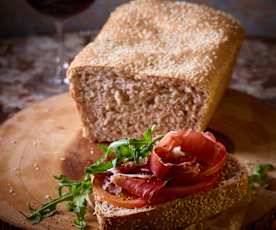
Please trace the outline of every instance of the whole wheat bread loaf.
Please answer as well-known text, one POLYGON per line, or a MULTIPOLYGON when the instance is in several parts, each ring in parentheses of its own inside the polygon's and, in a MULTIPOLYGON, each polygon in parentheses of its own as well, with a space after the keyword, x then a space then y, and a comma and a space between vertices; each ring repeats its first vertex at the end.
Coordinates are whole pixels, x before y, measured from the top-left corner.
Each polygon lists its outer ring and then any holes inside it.
POLYGON ((71 93, 80 112, 86 136, 95 141, 111 141, 125 137, 139 137, 148 126, 156 124, 156 133, 162 133, 187 127, 199 130, 204 130, 228 84, 234 63, 244 36, 243 29, 235 19, 224 13, 205 6, 182 2, 154 0, 136 0, 121 6, 114 11, 95 40, 86 47, 78 54, 68 70, 71 93))
POLYGON ((126 229, 130 230, 141 229, 163 230, 172 229, 183 229, 192 224, 201 222, 210 218, 239 203, 246 195, 248 191, 248 180, 247 169, 239 163, 237 159, 230 155, 229 155, 225 166, 223 170, 221 180, 216 187, 206 192, 202 192, 182 198, 167 202, 166 203, 145 208, 128 209, 115 207, 100 198, 94 192, 95 205, 95 209, 100 229, 111 230, 119 229, 122 230, 126 229))

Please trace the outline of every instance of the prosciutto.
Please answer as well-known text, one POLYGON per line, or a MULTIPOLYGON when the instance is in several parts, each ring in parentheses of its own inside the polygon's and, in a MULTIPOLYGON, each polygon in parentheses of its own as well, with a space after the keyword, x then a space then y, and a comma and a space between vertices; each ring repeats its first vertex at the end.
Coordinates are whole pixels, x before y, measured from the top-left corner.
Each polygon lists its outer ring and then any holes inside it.
POLYGON ((121 188, 128 193, 145 200, 149 203, 154 203, 163 202, 167 200, 188 195, 197 192, 203 191, 211 188, 218 183, 218 172, 221 170, 225 163, 227 155, 225 147, 209 132, 199 132, 183 129, 183 130, 169 132, 163 138, 154 148, 147 162, 138 166, 131 163, 116 168, 111 177, 110 181, 121 188))
POLYGON ((208 176, 217 173, 223 166, 226 160, 226 148, 219 142, 215 138, 210 132, 201 133, 203 132, 197 132, 190 130, 171 131, 163 138, 153 151, 150 158, 150 168, 154 175, 159 178, 166 179, 171 178, 172 176, 179 180, 182 177, 192 179, 198 179, 199 176, 208 176), (186 153, 186 156, 179 155, 175 156, 173 149, 180 146, 182 152, 186 153), (167 160, 169 159, 175 159, 173 160, 167 160))
POLYGON ((138 197, 140 197, 148 201, 150 201, 154 195, 164 187, 167 181, 163 181, 157 178, 147 179, 148 178, 130 177, 129 177, 125 175, 116 174, 118 175, 114 175, 111 177, 111 181, 118 186, 122 187, 124 189, 134 195, 138 197))

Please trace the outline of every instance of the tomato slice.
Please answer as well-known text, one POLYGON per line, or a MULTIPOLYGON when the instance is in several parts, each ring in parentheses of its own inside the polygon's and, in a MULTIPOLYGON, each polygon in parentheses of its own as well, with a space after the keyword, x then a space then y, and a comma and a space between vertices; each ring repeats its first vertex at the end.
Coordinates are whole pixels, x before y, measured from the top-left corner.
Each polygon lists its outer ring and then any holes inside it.
POLYGON ((94 194, 100 198, 102 200, 104 200, 113 205, 118 207, 131 209, 135 208, 139 208, 144 207, 148 204, 147 201, 141 198, 137 198, 127 197, 128 198, 117 196, 118 195, 113 195, 102 188, 102 182, 99 178, 95 177, 94 176, 93 185, 93 190, 94 194))
POLYGON ((215 176, 207 177, 203 180, 195 184, 189 185, 173 185, 162 188, 153 200, 152 203, 156 204, 161 203, 178 198, 184 197, 192 194, 204 191, 206 191, 214 187, 218 182, 218 177, 216 174, 215 176))
POLYGON ((160 191, 160 189, 164 187, 166 185, 166 181, 161 180, 155 177, 151 178, 143 178, 129 177, 122 175, 114 175, 112 181, 117 185, 124 189, 123 190, 128 192, 134 195, 135 196, 140 197, 148 201, 150 201, 153 196, 160 191))
POLYGON ((216 176, 211 176, 213 177, 208 177, 201 181, 195 184, 190 185, 186 185, 180 186, 182 185, 174 186, 167 186, 160 190, 160 192, 167 196, 172 197, 177 197, 189 195, 198 192, 205 191, 211 188, 217 183, 218 179, 218 177, 216 176))
MULTIPOLYGON (((150 202, 150 204, 157 204, 161 203, 178 198, 184 197, 199 192, 206 191, 210 189, 217 184, 218 180, 218 176, 216 174, 215 176, 207 177, 203 180, 195 184, 189 185, 173 185, 167 186, 161 189, 153 198, 150 202)), ((93 192, 102 200, 104 200, 113 205, 118 207, 131 209, 136 208, 140 208, 149 205, 149 202, 141 198, 126 197, 127 198, 114 195, 106 191, 102 187, 102 182, 99 178, 95 177, 93 183, 93 192)))

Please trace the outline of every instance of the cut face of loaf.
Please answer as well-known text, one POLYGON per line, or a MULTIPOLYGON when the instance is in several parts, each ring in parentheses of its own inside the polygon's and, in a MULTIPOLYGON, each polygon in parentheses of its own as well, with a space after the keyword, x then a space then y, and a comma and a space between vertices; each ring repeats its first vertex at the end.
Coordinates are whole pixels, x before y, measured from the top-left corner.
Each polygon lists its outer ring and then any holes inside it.
POLYGON ((243 29, 233 18, 223 13, 204 6, 182 2, 151 0, 137 0, 122 6, 115 10, 95 40, 86 47, 75 59, 69 68, 70 90, 81 116, 86 136, 93 141, 112 141, 124 137, 139 137, 149 126, 156 125, 156 132, 163 134, 173 129, 190 128, 201 130, 205 129, 214 111, 228 84, 233 66, 243 37, 243 29))
POLYGON ((74 94, 79 95, 84 102, 84 105, 79 101, 81 111, 85 128, 89 137, 101 141, 110 141, 124 137, 140 137, 145 130, 153 124, 157 124, 157 132, 164 133, 171 127, 175 129, 180 129, 184 127, 190 127, 197 128, 198 119, 202 116, 202 108, 207 99, 207 93, 192 86, 186 85, 179 81, 172 79, 159 79, 155 77, 150 77, 146 79, 137 79, 120 75, 115 73, 111 70, 105 70, 101 69, 97 71, 94 70, 87 74, 80 76, 80 80, 75 84, 74 94))

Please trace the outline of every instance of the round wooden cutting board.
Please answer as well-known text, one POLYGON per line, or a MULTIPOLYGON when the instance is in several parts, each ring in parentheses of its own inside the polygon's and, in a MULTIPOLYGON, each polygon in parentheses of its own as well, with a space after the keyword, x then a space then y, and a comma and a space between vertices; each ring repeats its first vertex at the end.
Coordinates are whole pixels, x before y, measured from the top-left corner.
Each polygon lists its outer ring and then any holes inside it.
MULTIPOLYGON (((69 95, 63 94, 36 104, 20 112, 4 123, 0 130, 0 218, 14 225, 28 229, 76 229, 72 224, 74 216, 62 209, 59 214, 44 220, 41 224, 33 226, 26 219, 22 213, 28 214, 28 203, 35 207, 37 207, 48 199, 56 195, 56 182, 53 178, 54 175, 64 174, 74 179, 79 178, 85 166, 94 161, 100 154, 96 148, 97 144, 90 144, 81 137, 81 124, 73 102, 69 95)), ((276 113, 254 98, 235 91, 228 91, 221 103, 209 127, 226 145, 229 151, 249 165, 253 165, 257 162, 269 162, 276 165, 276 113)), ((95 229, 97 225, 96 219, 91 213, 87 218, 91 229, 95 229)), ((276 175, 271 173, 271 177, 276 179, 276 175)))

